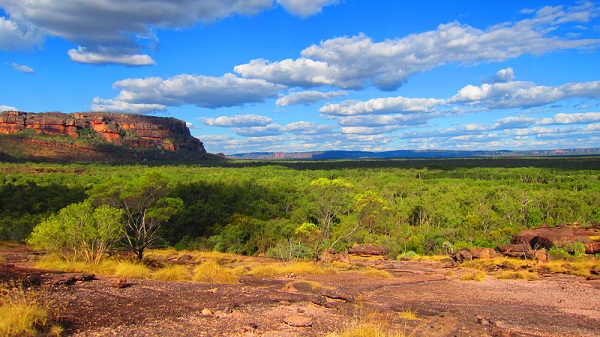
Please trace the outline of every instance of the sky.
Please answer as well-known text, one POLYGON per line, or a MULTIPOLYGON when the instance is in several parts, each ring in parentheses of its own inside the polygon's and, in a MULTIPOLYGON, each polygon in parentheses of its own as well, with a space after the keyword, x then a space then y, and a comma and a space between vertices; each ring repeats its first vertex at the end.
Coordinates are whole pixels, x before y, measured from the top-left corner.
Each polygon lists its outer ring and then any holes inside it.
POLYGON ((184 120, 209 153, 294 152, 337 150, 532 150, 600 147, 600 3, 596 1, 559 1, 493 0, 489 1, 313 0, 0 0, 0 110, 81 112, 96 111, 148 114, 184 120))

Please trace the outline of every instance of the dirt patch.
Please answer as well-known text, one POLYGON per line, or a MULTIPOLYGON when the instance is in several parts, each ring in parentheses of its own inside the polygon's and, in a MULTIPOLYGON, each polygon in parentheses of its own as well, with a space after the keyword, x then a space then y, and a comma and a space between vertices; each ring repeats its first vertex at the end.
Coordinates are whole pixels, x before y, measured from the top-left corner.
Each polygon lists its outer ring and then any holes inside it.
POLYGON ((460 281, 461 270, 453 269, 452 276, 441 262, 389 261, 379 262, 375 265, 392 273, 393 278, 367 276, 351 271, 330 275, 257 278, 244 276, 239 284, 221 285, 187 282, 167 282, 151 280, 129 280, 125 288, 113 288, 115 278, 41 271, 30 268, 30 260, 36 253, 24 248, 0 245, 0 281, 37 278, 43 300, 51 305, 67 336, 323 336, 342 329, 353 322, 372 320, 375 315, 388 326, 414 336, 600 336, 600 283, 578 277, 543 277, 538 281, 502 280, 487 278, 481 282, 460 281))

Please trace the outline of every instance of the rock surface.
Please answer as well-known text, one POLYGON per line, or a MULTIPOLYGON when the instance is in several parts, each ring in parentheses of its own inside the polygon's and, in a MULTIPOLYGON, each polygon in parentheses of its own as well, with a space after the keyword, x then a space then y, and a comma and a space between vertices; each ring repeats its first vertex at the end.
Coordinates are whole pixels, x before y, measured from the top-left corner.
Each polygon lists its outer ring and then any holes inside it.
POLYGON ((523 244, 533 248, 542 248, 549 249, 554 246, 561 247, 578 242, 583 243, 586 249, 586 254, 591 254, 600 253, 600 227, 581 227, 577 225, 566 225, 568 226, 546 227, 541 227, 533 229, 520 231, 513 239, 514 244, 523 244))

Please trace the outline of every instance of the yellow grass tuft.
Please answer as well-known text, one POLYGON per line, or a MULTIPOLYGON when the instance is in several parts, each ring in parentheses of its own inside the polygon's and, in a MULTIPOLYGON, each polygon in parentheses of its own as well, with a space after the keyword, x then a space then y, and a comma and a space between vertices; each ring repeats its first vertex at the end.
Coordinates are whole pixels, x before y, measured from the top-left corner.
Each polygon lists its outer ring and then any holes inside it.
POLYGON ((314 275, 337 274, 336 270, 330 266, 324 267, 313 262, 291 262, 293 263, 280 264, 282 263, 263 264, 252 267, 248 274, 253 276, 260 277, 285 276, 293 274, 296 275, 314 275))
POLYGON ((362 275, 374 277, 391 278, 395 277, 390 273, 390 272, 369 267, 362 271, 361 272, 362 275))
POLYGON ((539 280, 539 276, 535 273, 526 271, 505 271, 499 275, 498 276, 499 279, 510 279, 529 280, 539 280))
POLYGON ((475 281, 480 282, 487 277, 487 274, 485 272, 481 271, 476 271, 472 273, 463 274, 461 277, 461 280, 466 281, 475 281))
POLYGON ((317 294, 321 293, 322 287, 320 283, 316 282, 303 280, 299 280, 299 281, 292 282, 287 284, 285 288, 292 288, 292 287, 298 291, 299 292, 317 294))
POLYGON ((209 283, 228 284, 234 284, 239 283, 238 275, 235 270, 220 266, 215 259, 210 259, 195 268, 193 272, 192 281, 197 282, 209 283))
POLYGON ((15 287, 11 288, 5 285, 0 285, 0 336, 7 336, 37 335, 36 328, 45 326, 48 319, 48 312, 46 308, 38 303, 34 293, 25 291, 24 289, 15 287))
POLYGON ((145 279, 149 278, 151 272, 149 268, 145 265, 136 263, 128 262, 119 262, 115 267, 113 276, 121 278, 145 279))
POLYGON ((171 265, 173 266, 168 266, 157 270, 152 274, 152 278, 157 280, 168 281, 189 281, 191 278, 191 274, 189 270, 185 266, 179 265, 171 265))
POLYGON ((417 320, 418 318, 416 311, 408 308, 406 308, 399 312, 399 316, 401 319, 408 320, 417 320))

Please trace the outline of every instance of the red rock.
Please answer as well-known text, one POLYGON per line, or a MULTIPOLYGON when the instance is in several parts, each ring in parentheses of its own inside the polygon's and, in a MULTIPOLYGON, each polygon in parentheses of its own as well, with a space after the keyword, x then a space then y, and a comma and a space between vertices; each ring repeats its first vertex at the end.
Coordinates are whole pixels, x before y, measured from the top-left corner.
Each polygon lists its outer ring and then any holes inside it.
POLYGON ((384 247, 372 244, 355 244, 352 248, 348 250, 348 253, 353 255, 366 256, 384 256, 387 254, 387 250, 384 247))
POLYGON ((488 259, 496 257, 498 254, 495 250, 491 248, 478 247, 474 247, 470 249, 471 254, 474 259, 488 259))

